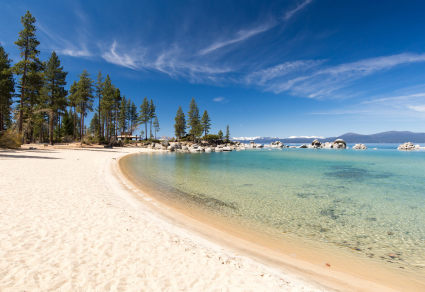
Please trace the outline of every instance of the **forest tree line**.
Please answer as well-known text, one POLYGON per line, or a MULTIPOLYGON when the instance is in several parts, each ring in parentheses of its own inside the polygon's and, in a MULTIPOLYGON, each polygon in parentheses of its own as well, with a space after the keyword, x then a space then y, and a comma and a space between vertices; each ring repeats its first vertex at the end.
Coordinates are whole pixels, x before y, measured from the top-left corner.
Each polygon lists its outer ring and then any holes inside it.
POLYGON ((174 130, 176 139, 180 140, 184 140, 197 141, 201 139, 212 142, 219 142, 224 140, 224 142, 230 142, 230 134, 229 125, 226 126, 226 134, 227 135, 223 136, 223 132, 219 130, 218 134, 210 134, 211 124, 211 120, 207 110, 204 111, 202 117, 200 115, 199 109, 194 98, 192 99, 189 106, 189 110, 187 114, 187 121, 184 113, 181 106, 178 109, 175 118, 174 130))
MULTIPOLYGON (((85 69, 79 76, 79 79, 71 84, 68 91, 66 78, 68 74, 64 69, 58 56, 53 50, 47 61, 40 61, 39 56, 40 52, 37 48, 40 44, 36 36, 36 20, 28 10, 21 20, 23 27, 15 43, 20 50, 20 60, 13 65, 6 52, 0 43, 0 137, 7 132, 15 133, 23 143, 32 143, 36 142, 53 144, 59 142, 84 141, 92 143, 105 143, 109 144, 115 142, 121 134, 128 136, 134 133, 138 126, 143 125, 140 137, 146 140, 156 138, 160 128, 155 105, 152 99, 144 98, 139 109, 132 100, 123 96, 119 88, 113 84, 109 75, 104 76, 99 72, 95 81, 85 69), (89 112, 94 112, 90 123, 85 122, 89 112)), ((186 117, 181 107, 177 111, 174 128, 176 139, 183 140, 197 141, 201 139, 212 141, 229 141, 230 137, 229 126, 226 127, 226 135, 220 130, 217 135, 210 134, 211 120, 206 109, 201 116, 194 98, 190 103, 186 122, 186 117)))
POLYGON ((41 142, 48 143, 89 139, 93 142, 110 143, 117 140, 117 136, 122 132, 132 133, 140 123, 145 125, 145 129, 142 133, 148 140, 148 129, 150 138, 155 137, 160 128, 153 100, 144 99, 139 112, 134 102, 122 95, 119 88, 113 85, 109 75, 103 77, 100 71, 95 82, 85 69, 79 76, 79 80, 72 83, 69 90, 65 90, 67 74, 64 70, 58 55, 53 51, 48 60, 43 62, 39 58, 40 51, 38 50, 39 42, 36 36, 36 20, 28 10, 21 20, 23 27, 15 43, 19 49, 21 59, 13 65, 4 49, 0 44, 0 133, 10 130, 17 132, 24 142, 41 142), (89 112, 95 112, 88 128, 85 119, 89 112))

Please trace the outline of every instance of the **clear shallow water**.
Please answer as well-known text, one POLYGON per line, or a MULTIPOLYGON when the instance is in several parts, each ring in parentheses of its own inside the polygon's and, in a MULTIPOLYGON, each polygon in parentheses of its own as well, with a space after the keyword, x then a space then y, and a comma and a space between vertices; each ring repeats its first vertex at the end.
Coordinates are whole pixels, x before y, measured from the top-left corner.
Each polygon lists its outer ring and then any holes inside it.
POLYGON ((155 186, 166 199, 182 202, 189 207, 199 208, 239 222, 274 237, 288 234, 317 241, 325 245, 341 248, 362 256, 389 263, 398 268, 417 271, 425 271, 425 152, 402 152, 390 149, 360 151, 348 150, 323 150, 301 149, 270 150, 266 149, 225 153, 195 154, 178 154, 172 153, 129 156, 126 161, 127 169, 143 183, 155 186))

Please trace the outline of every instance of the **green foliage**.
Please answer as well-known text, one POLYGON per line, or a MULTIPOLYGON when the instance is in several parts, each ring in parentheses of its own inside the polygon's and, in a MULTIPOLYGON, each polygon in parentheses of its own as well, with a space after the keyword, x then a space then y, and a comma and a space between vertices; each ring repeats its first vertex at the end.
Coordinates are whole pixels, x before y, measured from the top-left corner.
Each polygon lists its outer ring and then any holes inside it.
POLYGON ((10 115, 14 90, 14 86, 15 84, 11 67, 11 61, 8 57, 8 54, 3 50, 5 49, 0 45, 0 133, 4 130, 11 127, 11 115, 10 115))
POLYGON ((195 140, 202 135, 202 128, 200 120, 199 111, 199 110, 196 103, 194 98, 193 97, 190 103, 188 115, 188 125, 190 128, 189 133, 192 137, 194 141, 195 140))
POLYGON ((0 135, 0 148, 16 149, 20 148, 22 139, 22 136, 15 132, 9 129, 9 130, 1 132, 0 135))
POLYGON ((223 138, 223 134, 222 130, 219 130, 218 135, 219 139, 222 140, 223 138))
POLYGON ((157 116, 156 118, 156 115, 153 123, 155 134, 155 138, 156 140, 156 136, 159 131, 160 131, 160 127, 159 122, 157 116))
POLYGON ((152 99, 150 101, 149 109, 149 113, 150 129, 150 135, 151 139, 153 137, 152 132, 152 124, 153 120, 156 116, 156 109, 152 99))
POLYGON ((49 139, 51 144, 53 145, 53 132, 55 121, 57 118, 59 111, 64 111, 66 106, 66 97, 67 93, 64 87, 66 84, 66 80, 67 73, 63 71, 63 67, 60 65, 60 61, 58 57, 54 51, 53 51, 49 60, 46 65, 44 72, 44 86, 43 90, 45 101, 45 108, 49 116, 49 139))
POLYGON ((230 141, 230 135, 229 124, 228 126, 227 124, 226 129, 225 141, 228 142, 230 141))
POLYGON ((203 137, 203 140, 207 141, 209 143, 213 143, 217 144, 221 142, 222 142, 222 136, 221 139, 219 135, 212 134, 208 134, 203 137))
POLYGON ((28 10, 25 15, 21 18, 21 22, 24 28, 19 33, 19 37, 15 44, 19 47, 21 60, 14 65, 14 70, 17 75, 20 76, 19 85, 20 92, 18 125, 19 133, 22 133, 24 124, 24 119, 26 120, 26 124, 27 135, 32 137, 32 127, 34 123, 33 111, 34 107, 37 103, 37 98, 40 96, 39 91, 42 85, 42 75, 41 77, 42 65, 38 58, 39 51, 37 49, 39 42, 36 38, 35 34, 36 30, 35 25, 35 19, 28 10))
POLYGON ((90 122, 89 131, 91 135, 91 136, 98 137, 97 134, 98 132, 99 134, 99 128, 98 130, 99 124, 99 117, 97 113, 96 112, 93 116, 93 117, 90 122))
POLYGON ((83 135, 84 123, 84 119, 88 111, 92 111, 93 101, 93 82, 90 78, 88 73, 85 69, 80 76, 80 78, 77 84, 77 110, 80 114, 80 138, 82 143, 83 135))
POLYGON ((177 139, 181 139, 186 133, 186 125, 185 116, 181 106, 178 109, 177 113, 176 113, 174 129, 175 127, 175 134, 177 139))
POLYGON ((129 117, 129 106, 127 101, 125 97, 124 96, 121 100, 120 106, 119 117, 118 116, 119 128, 120 128, 122 132, 126 132, 127 128, 127 121, 129 117))
POLYGON ((147 140, 147 124, 149 121, 151 113, 150 108, 150 106, 147 97, 145 97, 140 107, 140 109, 141 109, 139 118, 141 123, 145 125, 145 140, 147 140))
POLYGON ((201 122, 202 130, 206 136, 208 133, 211 127, 211 121, 208 114, 207 110, 205 110, 203 114, 201 122))
POLYGON ((131 132, 134 132, 136 128, 138 123, 137 123, 139 116, 138 118, 137 107, 132 101, 130 111, 129 117, 130 115, 130 126, 131 132))

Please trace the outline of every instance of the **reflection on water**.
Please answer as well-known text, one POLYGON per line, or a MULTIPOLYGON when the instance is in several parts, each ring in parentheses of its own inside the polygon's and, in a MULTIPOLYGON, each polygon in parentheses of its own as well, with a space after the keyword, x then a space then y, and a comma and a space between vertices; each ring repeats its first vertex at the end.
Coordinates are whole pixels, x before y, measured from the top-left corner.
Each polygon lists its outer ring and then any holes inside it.
POLYGON ((418 271, 425 270, 425 152, 406 153, 393 150, 363 151, 337 151, 298 149, 266 150, 203 154, 163 154, 137 155, 127 158, 127 167, 144 183, 154 184, 167 199, 182 202, 191 208, 201 208, 224 217, 232 218, 276 238, 284 233, 319 241, 328 246, 339 247, 376 260, 388 262, 398 268, 418 271))

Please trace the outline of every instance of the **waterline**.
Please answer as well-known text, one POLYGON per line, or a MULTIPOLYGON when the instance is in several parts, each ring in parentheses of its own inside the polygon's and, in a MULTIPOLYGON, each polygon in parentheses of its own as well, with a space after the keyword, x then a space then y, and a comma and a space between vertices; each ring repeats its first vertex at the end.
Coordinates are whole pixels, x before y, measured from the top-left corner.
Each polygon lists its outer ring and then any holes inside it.
POLYGON ((424 268, 423 263, 425 254, 423 250, 424 230, 424 153, 401 153, 394 151, 320 151, 296 149, 269 151, 251 151, 231 153, 216 153, 201 155, 169 154, 135 155, 125 161, 129 171, 135 174, 139 180, 157 190, 157 194, 172 204, 177 203, 193 210, 202 210, 219 218, 235 222, 249 229, 255 230, 277 240, 291 237, 319 243, 325 247, 335 248, 372 261, 383 263, 401 271, 409 271, 420 274, 424 268))

